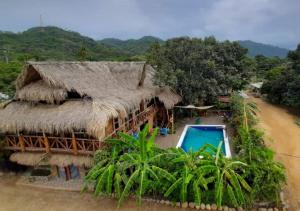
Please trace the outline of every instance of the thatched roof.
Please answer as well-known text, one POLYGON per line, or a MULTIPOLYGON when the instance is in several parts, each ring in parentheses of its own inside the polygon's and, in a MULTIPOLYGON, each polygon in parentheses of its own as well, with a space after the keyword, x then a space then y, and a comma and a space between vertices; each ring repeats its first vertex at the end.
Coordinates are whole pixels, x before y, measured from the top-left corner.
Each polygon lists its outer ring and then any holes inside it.
POLYGON ((72 165, 79 166, 92 167, 94 163, 93 157, 89 156, 76 155, 56 154, 47 154, 35 152, 16 152, 12 154, 11 153, 10 160, 12 161, 22 165, 32 166, 43 165, 55 165, 63 167, 65 166, 72 165))
POLYGON ((153 77, 156 71, 149 65, 144 65, 144 62, 29 62, 25 67, 16 82, 17 86, 15 101, 4 106, 4 109, 0 109, 0 131, 14 133, 25 130, 28 131, 58 132, 71 131, 75 129, 86 129, 88 133, 102 139, 105 133, 105 127, 109 118, 121 115, 127 115, 128 111, 139 107, 139 103, 143 100, 150 99, 156 96, 168 108, 172 107, 182 99, 170 89, 166 87, 162 88, 153 85, 153 77), (68 93, 78 93, 82 98, 76 101, 68 99, 68 93))
POLYGON ((94 161, 93 157, 89 156, 75 155, 77 156, 72 155, 62 154, 55 154, 51 155, 49 162, 50 165, 55 165, 63 167, 64 166, 71 165, 80 166, 91 167, 94 165, 94 161))
POLYGON ((48 158, 45 153, 40 153, 22 152, 16 152, 10 155, 10 160, 17 163, 22 165, 33 166, 44 164, 47 164, 48 158), (46 160, 46 163, 45 162, 46 160))
POLYGON ((49 86, 46 82, 42 80, 38 80, 38 81, 30 83, 21 89, 16 92, 16 99, 23 101, 30 101, 34 102, 45 101, 52 104, 56 102, 57 103, 63 101, 67 98, 67 92, 65 89, 54 87, 49 86))

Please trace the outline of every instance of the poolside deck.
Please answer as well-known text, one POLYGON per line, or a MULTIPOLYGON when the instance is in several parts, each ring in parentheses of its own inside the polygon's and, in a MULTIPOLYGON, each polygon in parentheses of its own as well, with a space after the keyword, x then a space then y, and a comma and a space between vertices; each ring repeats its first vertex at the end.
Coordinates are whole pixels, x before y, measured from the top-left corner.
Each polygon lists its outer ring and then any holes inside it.
MULTIPOLYGON (((176 122, 176 130, 175 134, 170 134, 166 136, 158 136, 156 140, 156 144, 161 148, 177 147, 176 146, 177 144, 185 126, 185 125, 190 124, 195 124, 196 118, 197 117, 193 118, 187 118, 180 120, 176 122)), ((210 115, 212 116, 202 117, 201 118, 201 124, 206 124, 223 125, 225 124, 227 128, 227 132, 229 137, 229 141, 230 143, 231 135, 231 129, 224 123, 223 118, 223 117, 215 115, 210 115)))

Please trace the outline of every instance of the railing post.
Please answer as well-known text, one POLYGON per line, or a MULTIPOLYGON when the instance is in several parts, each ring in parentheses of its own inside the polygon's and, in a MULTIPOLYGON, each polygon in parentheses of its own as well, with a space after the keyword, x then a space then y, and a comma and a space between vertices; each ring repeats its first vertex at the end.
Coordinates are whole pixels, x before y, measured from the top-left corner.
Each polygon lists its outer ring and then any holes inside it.
POLYGON ((25 152, 25 144, 23 135, 18 135, 18 137, 21 149, 22 152, 25 152))
POLYGON ((72 144, 73 154, 77 155, 78 154, 77 143, 76 138, 74 133, 72 133, 72 144))
POLYGON ((50 153, 50 146, 48 138, 44 133, 43 136, 44 142, 46 153, 50 153))

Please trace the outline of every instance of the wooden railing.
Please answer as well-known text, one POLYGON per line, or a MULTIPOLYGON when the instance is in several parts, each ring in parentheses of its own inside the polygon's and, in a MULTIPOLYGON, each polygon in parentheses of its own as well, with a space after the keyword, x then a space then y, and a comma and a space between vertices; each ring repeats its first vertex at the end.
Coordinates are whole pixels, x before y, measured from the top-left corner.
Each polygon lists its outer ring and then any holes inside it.
MULTIPOLYGON (((44 152, 48 153, 52 152, 61 153, 83 154, 92 154, 103 146, 106 142, 94 139, 80 138, 76 138, 73 134, 73 137, 59 137, 49 136, 27 135, 6 135, 5 138, 6 145, 5 149, 20 151, 40 152, 44 152)), ((153 115, 156 110, 154 106, 150 106, 142 112, 135 116, 131 119, 126 122, 119 127, 110 134, 106 136, 104 140, 111 137, 116 136, 118 131, 122 131, 130 133, 135 125, 137 125, 145 123, 150 115, 153 115), (133 124, 128 126, 129 123, 133 124)))
POLYGON ((73 138, 65 137, 53 137, 39 136, 35 136, 19 135, 21 136, 13 135, 5 135, 6 147, 4 148, 11 150, 23 151, 36 152, 57 152, 77 154, 93 154, 97 150, 105 143, 95 139, 87 139, 79 138, 71 137, 73 138))
POLYGON ((113 137, 117 135, 117 132, 121 131, 129 133, 131 133, 134 126, 145 123, 148 120, 149 116, 154 115, 154 114, 156 111, 156 109, 154 105, 152 105, 150 106, 140 113, 134 116, 130 119, 121 125, 110 134, 106 136, 104 140, 113 137))

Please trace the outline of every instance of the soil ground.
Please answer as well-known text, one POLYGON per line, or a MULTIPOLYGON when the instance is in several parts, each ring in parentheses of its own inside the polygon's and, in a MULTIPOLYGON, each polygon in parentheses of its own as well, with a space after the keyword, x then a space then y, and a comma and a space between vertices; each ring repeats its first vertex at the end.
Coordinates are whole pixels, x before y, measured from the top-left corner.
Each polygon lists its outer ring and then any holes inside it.
POLYGON ((141 207, 137 207, 135 200, 131 199, 127 199, 124 204, 120 209, 117 209, 117 204, 116 200, 108 198, 97 198, 89 193, 80 194, 79 192, 62 191, 48 190, 50 189, 33 188, 15 184, 19 177, 6 175, 6 176, 0 178, 0 211, 38 211, 42 210, 47 211, 112 211, 116 210, 121 211, 154 211, 158 210, 163 211, 180 211, 182 209, 160 204, 145 202, 142 203, 141 207))
POLYGON ((259 98, 251 98, 251 100, 256 103, 260 111, 259 113, 260 123, 261 127, 265 130, 267 139, 266 140, 266 144, 276 152, 276 159, 283 163, 286 167, 287 181, 287 192, 285 197, 288 201, 290 205, 289 210, 295 211, 296 210, 300 210, 300 127, 294 123, 299 116, 295 115, 285 108, 273 105, 259 98))

